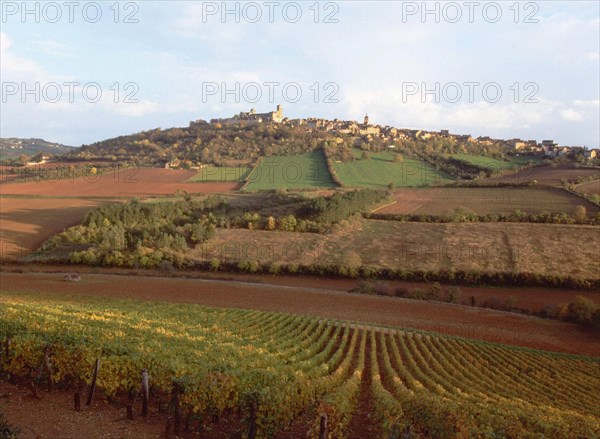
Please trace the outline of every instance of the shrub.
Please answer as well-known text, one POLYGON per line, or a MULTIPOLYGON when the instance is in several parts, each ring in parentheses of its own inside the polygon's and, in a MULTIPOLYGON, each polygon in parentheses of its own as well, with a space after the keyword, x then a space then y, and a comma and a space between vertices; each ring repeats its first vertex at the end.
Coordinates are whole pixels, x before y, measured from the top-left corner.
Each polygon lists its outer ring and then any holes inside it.
POLYGON ((442 289, 440 284, 436 281, 435 283, 428 287, 425 298, 428 300, 439 301, 440 299, 442 289))
POLYGON ((355 269, 359 268, 362 264, 362 261, 360 255, 354 251, 348 251, 343 254, 341 264, 346 267, 350 268, 355 269))
POLYGON ((350 290, 350 292, 362 294, 370 294, 368 295, 376 294, 376 290, 375 285, 372 281, 366 280, 364 280, 359 282, 357 286, 350 290))
POLYGON ((16 439, 20 433, 20 429, 12 426, 7 423, 4 417, 4 414, 0 413, 0 439, 16 439))
POLYGON ((168 260, 163 260, 157 265, 157 269, 162 272, 170 272, 174 271, 174 267, 172 262, 168 260))
POLYGON ((567 313, 565 317, 566 320, 576 322, 576 323, 591 324, 592 320, 592 316, 598 308, 594 302, 582 296, 579 295, 575 297, 574 301, 569 304, 567 308, 567 313))
POLYGON ((447 293, 447 302, 452 303, 459 303, 461 296, 461 291, 459 287, 457 286, 452 286, 448 288, 447 293))
POLYGON ((209 261, 209 269, 212 271, 218 271, 220 267, 221 263, 219 259, 214 258, 209 261))
POLYGON ((395 292, 395 296, 399 297, 403 297, 407 298, 411 296, 411 293, 409 289, 402 287, 398 287, 395 292))
POLYGON ((573 216, 573 217, 577 222, 582 223, 586 222, 587 216, 587 211, 585 207, 581 205, 577 205, 575 209, 573 216))
POLYGON ((423 300, 426 296, 426 291, 423 289, 419 288, 415 288, 411 290, 410 294, 410 298, 417 300, 423 300))

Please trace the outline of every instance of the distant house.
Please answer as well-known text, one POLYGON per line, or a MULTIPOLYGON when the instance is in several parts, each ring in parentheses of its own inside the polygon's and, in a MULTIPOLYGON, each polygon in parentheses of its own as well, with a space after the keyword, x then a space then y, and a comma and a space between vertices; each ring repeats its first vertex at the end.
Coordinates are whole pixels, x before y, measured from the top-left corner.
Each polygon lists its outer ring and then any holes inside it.
POLYGON ((600 157, 600 150, 598 149, 593 149, 589 150, 585 150, 584 152, 584 156, 585 158, 590 160, 595 159, 600 157))
POLYGON ((48 163, 51 157, 43 155, 39 161, 35 161, 29 162, 26 163, 26 166, 31 166, 43 164, 48 163))

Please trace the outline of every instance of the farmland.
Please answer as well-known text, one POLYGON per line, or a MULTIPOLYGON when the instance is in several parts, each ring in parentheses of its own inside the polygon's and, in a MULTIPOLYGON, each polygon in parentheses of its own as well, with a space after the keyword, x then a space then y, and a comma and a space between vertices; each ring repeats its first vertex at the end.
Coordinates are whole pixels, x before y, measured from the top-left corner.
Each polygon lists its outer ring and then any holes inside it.
POLYGON ((457 209, 479 215, 500 214, 510 214, 516 210, 520 210, 530 214, 538 214, 545 211, 554 214, 566 213, 572 214, 576 206, 583 205, 589 213, 595 213, 600 210, 597 206, 577 196, 559 189, 515 188, 499 188, 495 187, 473 188, 444 187, 439 188, 399 189, 394 192, 395 203, 378 210, 377 213, 386 214, 399 214, 452 215, 457 209))
POLYGON ((187 180, 189 182, 199 182, 203 183, 208 182, 242 182, 250 172, 251 168, 248 166, 226 166, 220 167, 209 165, 200 168, 197 172, 198 173, 187 180))
POLYGON ((2 208, 0 215, 1 222, 0 235, 0 259, 19 259, 37 248, 40 244, 51 236, 63 230, 80 222, 88 211, 99 206, 116 201, 105 199, 64 198, 20 197, 13 197, 1 196, 0 201, 2 208))
POLYGON ((405 223, 369 220, 364 222, 359 232, 348 234, 330 244, 331 251, 325 252, 324 257, 337 257, 348 251, 354 251, 359 254, 363 263, 383 267, 402 267, 408 270, 438 270, 442 269, 471 270, 482 272, 526 272, 550 275, 555 274, 597 279, 600 275, 597 250, 600 245, 600 231, 597 227, 535 224, 484 223, 439 224, 419 223, 405 223))
POLYGON ((185 181, 196 174, 192 171, 134 167, 129 169, 121 169, 117 171, 95 176, 41 182, 7 183, 0 185, 1 194, 22 195, 55 196, 88 197, 141 197, 146 196, 174 194, 179 191, 193 193, 206 193, 225 192, 233 190, 238 186, 235 182, 190 183, 185 181))
POLYGON ((245 187, 246 190, 251 191, 285 189, 333 188, 335 185, 326 167, 324 156, 321 151, 315 151, 299 155, 287 156, 277 156, 263 157, 248 177, 248 183, 245 187))
POLYGON ((382 268, 401 268, 407 270, 461 270, 491 273, 500 272, 523 272, 550 275, 571 276, 582 279, 600 279, 597 255, 597 249, 600 244, 600 230, 593 226, 505 223, 407 223, 392 221, 364 220, 329 234, 283 232, 237 229, 217 229, 214 239, 187 254, 190 258, 201 260, 218 259, 227 262, 257 261, 263 264, 301 265, 320 264, 345 265, 345 255, 351 252, 357 254, 362 264, 382 268))
POLYGON ((510 157, 506 160, 496 159, 496 158, 479 155, 461 154, 453 154, 451 157, 482 168, 490 169, 496 171, 500 171, 519 168, 518 167, 528 163, 536 163, 540 160, 533 157, 510 157))
POLYGON ((131 168, 101 175, 39 182, 35 181, 0 184, 1 203, 0 258, 20 258, 29 253, 52 235, 80 222, 86 213, 96 207, 129 198, 157 195, 171 195, 178 192, 203 193, 224 192, 234 190, 238 184, 233 182, 193 183, 183 182, 194 174, 190 171, 172 171, 153 168, 131 168))
POLYGON ((573 164, 563 164, 535 167, 518 171, 514 173, 508 174, 498 177, 493 177, 485 181, 500 183, 519 184, 530 181, 535 181, 542 185, 548 186, 561 187, 563 180, 569 181, 573 181, 579 178, 589 178, 591 177, 600 178, 600 170, 596 168, 577 167, 573 164))
POLYGON ((170 394, 174 378, 181 390, 180 407, 182 416, 215 414, 222 418, 219 428, 256 429, 257 437, 279 437, 290 426, 302 436, 319 434, 322 415, 328 414, 328 432, 339 438, 355 431, 355 424, 386 436, 397 430, 440 437, 456 433, 456 428, 473 437, 489 432, 502 436, 517 436, 526 432, 557 436, 594 436, 600 432, 599 414, 594 391, 599 385, 597 359, 521 349, 393 328, 386 328, 285 314, 181 305, 81 297, 20 294, 9 293, 0 298, 4 310, 1 338, 11 335, 8 371, 22 377, 26 369, 40 364, 46 346, 51 346, 55 381, 68 377, 88 383, 88 372, 101 351, 102 364, 97 384, 106 395, 122 396, 138 384, 140 369, 149 367, 154 396, 170 394))
POLYGON ((345 186, 379 188, 387 187, 389 183, 393 183, 396 187, 413 187, 444 183, 450 181, 449 177, 424 162, 406 157, 400 162, 394 162, 395 155, 390 152, 372 153, 370 159, 361 159, 359 154, 355 149, 356 160, 345 163, 334 163, 334 167, 339 178, 345 186))
POLYGON ((576 186, 575 190, 583 194, 594 195, 600 195, 600 180, 596 180, 580 184, 576 186))

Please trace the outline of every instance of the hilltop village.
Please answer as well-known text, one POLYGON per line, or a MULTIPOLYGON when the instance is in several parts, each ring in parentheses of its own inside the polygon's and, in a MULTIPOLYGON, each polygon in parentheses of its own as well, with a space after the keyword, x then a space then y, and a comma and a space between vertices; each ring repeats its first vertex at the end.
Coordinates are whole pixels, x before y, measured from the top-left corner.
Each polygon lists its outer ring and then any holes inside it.
MULTIPOLYGON (((331 120, 320 118, 306 118, 292 119, 284 117, 282 105, 278 105, 275 111, 258 114, 254 108, 247 112, 242 112, 230 118, 216 119, 211 119, 211 124, 236 124, 271 123, 287 125, 291 127, 305 126, 311 131, 317 131, 335 134, 343 134, 365 136, 367 141, 400 142, 412 139, 417 140, 449 139, 459 142, 467 142, 482 146, 499 146, 506 150, 515 153, 524 153, 541 156, 548 158, 559 157, 569 158, 579 154, 590 160, 600 157, 600 149, 589 149, 579 146, 562 146, 552 140, 543 140, 539 143, 535 140, 525 140, 517 138, 509 139, 497 139, 486 136, 482 136, 475 138, 469 134, 455 134, 443 129, 439 131, 431 131, 415 129, 402 129, 387 125, 383 126, 370 123, 369 116, 365 115, 362 122, 335 119, 331 120)), ((388 147, 394 148, 395 144, 388 147)))

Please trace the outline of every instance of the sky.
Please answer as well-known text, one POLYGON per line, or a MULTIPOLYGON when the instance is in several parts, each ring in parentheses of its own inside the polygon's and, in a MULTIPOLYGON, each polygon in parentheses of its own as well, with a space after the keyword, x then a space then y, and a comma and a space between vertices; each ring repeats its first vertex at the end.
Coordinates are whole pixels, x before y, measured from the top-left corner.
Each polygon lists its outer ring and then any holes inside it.
POLYGON ((562 145, 598 147, 600 142, 600 1, 478 2, 335 1, 196 2, 156 1, 39 2, 1 1, 0 40, 0 136, 5 137, 35 137, 75 146, 150 129, 186 126, 193 120, 225 117, 254 108, 259 112, 273 111, 279 103, 289 118, 321 117, 361 121, 367 112, 372 123, 403 128, 434 130, 448 129, 453 133, 500 138, 551 139, 562 145))

